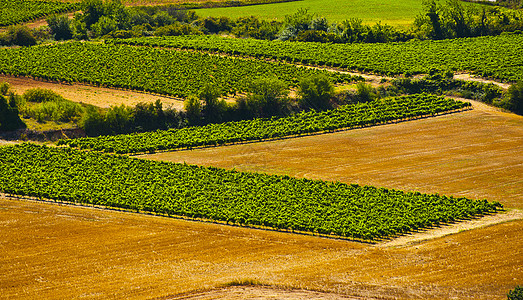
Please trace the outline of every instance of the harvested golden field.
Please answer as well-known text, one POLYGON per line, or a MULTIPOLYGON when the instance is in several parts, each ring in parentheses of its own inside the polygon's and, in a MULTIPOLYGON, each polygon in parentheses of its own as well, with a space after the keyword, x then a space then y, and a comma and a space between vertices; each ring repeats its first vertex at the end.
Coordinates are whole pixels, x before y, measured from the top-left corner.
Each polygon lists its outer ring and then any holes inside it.
POLYGON ((59 94, 66 99, 76 102, 88 104, 104 108, 123 105, 130 106, 134 106, 140 102, 153 103, 159 99, 162 103, 164 108, 172 107, 178 110, 183 109, 183 99, 176 99, 176 98, 139 92, 109 88, 97 87, 81 84, 75 84, 59 83, 40 81, 24 77, 15 77, 0 75, 0 82, 8 82, 12 91, 18 94, 22 94, 29 89, 38 88, 49 89, 59 94))
POLYGON ((506 207, 523 208, 523 116, 502 112, 480 103, 473 102, 473 110, 444 116, 381 126, 289 139, 186 151, 169 152, 140 156, 147 159, 169 161, 261 172, 368 185, 429 193, 436 193, 502 202, 506 207))
POLYGON ((390 299, 505 299, 505 293, 523 279, 523 220, 509 222, 443 237, 403 247, 387 247, 286 233, 172 219, 138 214, 18 200, 0 199, 0 246, 3 254, 0 258, 0 294, 6 298, 30 298, 37 295, 41 298, 128 298, 139 299, 159 297, 174 298, 179 294, 197 291, 193 299, 241 299, 253 294, 261 297, 271 295, 281 299, 307 299, 307 289, 335 293, 331 294, 313 293, 309 295, 331 299, 337 299, 344 295, 390 299), (222 288, 226 283, 250 280, 259 282, 270 286, 259 288, 222 288), (299 291, 289 291, 281 287, 294 287, 299 291))

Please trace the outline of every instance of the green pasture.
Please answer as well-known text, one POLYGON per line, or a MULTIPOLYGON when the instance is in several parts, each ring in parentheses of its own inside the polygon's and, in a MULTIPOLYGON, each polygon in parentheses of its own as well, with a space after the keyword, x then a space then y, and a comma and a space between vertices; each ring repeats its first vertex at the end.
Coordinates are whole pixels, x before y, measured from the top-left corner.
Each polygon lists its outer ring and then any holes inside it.
POLYGON ((360 18, 367 24, 373 24, 379 22, 390 25, 407 27, 412 24, 415 18, 422 10, 422 0, 316 0, 303 0, 292 2, 238 7, 203 9, 197 9, 197 14, 204 17, 211 16, 225 16, 233 18, 249 16, 258 16, 259 18, 271 20, 283 20, 285 15, 291 14, 302 8, 306 8, 312 13, 325 17, 331 22, 339 22, 351 18, 360 18))

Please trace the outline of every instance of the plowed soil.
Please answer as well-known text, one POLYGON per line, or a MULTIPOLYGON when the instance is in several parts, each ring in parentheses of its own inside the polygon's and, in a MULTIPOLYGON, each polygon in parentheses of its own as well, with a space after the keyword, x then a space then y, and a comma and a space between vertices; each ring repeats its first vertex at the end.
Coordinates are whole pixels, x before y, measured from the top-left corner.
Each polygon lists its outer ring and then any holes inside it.
POLYGON ((177 162, 268 173, 369 185, 412 191, 460 196, 501 202, 507 207, 523 209, 523 116, 502 112, 478 102, 473 102, 473 110, 426 119, 333 133, 273 141, 185 151, 169 152, 140 156, 147 159, 177 162))
POLYGON ((506 299, 506 293, 520 283, 523 276, 523 221, 519 220, 455 234, 403 247, 387 247, 294 234, 180 220, 138 214, 18 200, 0 199, 0 296, 7 299, 47 298, 144 299, 159 297, 163 299, 445 299, 506 299), (260 287, 223 287, 235 281, 253 281, 265 285, 260 287))

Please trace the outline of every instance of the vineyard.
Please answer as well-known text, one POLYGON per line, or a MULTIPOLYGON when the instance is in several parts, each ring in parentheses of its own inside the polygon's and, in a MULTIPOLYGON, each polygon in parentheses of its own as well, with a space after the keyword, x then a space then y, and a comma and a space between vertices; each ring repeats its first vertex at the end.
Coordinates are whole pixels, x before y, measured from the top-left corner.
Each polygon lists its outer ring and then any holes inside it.
POLYGON ((126 153, 153 152, 159 150, 167 150, 241 142, 284 137, 294 135, 300 135, 324 131, 330 131, 342 128, 351 128, 385 123, 394 120, 404 120, 416 117, 435 114, 447 111, 459 109, 470 106, 470 103, 459 102, 452 99, 425 94, 382 99, 371 102, 342 106, 334 110, 319 112, 313 111, 305 112, 281 118, 263 119, 258 119, 207 125, 199 127, 193 127, 135 134, 66 140, 60 140, 58 144, 104 152, 126 153))
POLYGON ((322 73, 331 78, 332 82, 346 82, 359 79, 350 75, 296 67, 288 64, 239 59, 202 53, 145 47, 136 47, 125 45, 109 45, 81 42, 72 42, 59 44, 20 48, 0 49, 0 73, 18 76, 30 76, 49 80, 71 82, 80 82, 105 86, 145 91, 174 96, 185 97, 198 94, 204 84, 209 83, 219 86, 224 93, 233 93, 246 90, 253 78, 276 75, 290 86, 296 85, 300 79, 315 74, 322 73))
POLYGON ((0 26, 12 25, 33 20, 39 18, 41 18, 54 13, 61 13, 71 11, 76 9, 77 5, 75 4, 65 2, 40 0, 41 1, 31 0, 0 0, 0 26))
POLYGON ((113 40, 111 43, 192 49, 262 58, 268 58, 297 63, 323 65, 367 72, 372 72, 391 75, 406 73, 427 73, 433 68, 438 69, 447 68, 454 71, 469 71, 482 76, 495 78, 508 81, 523 80, 523 34, 509 34, 499 36, 489 37, 469 38, 435 41, 415 41, 403 43, 361 44, 336 44, 270 41, 250 39, 235 39, 212 36, 190 36, 147 38, 141 38, 125 40, 113 40))
POLYGON ((248 173, 180 164, 147 161, 123 156, 108 155, 65 148, 48 147, 31 144, 22 144, 16 146, 0 148, 0 191, 4 193, 65 201, 114 207, 237 224, 303 231, 367 240, 388 237, 433 225, 495 211, 503 206, 499 203, 409 192, 364 186, 252 173, 248 173))

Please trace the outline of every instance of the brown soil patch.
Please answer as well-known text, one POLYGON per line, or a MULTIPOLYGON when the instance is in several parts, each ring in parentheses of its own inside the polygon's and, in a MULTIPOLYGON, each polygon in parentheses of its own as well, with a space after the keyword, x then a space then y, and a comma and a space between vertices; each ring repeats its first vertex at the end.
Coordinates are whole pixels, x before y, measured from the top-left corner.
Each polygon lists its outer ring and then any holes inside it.
POLYGON ((177 162, 275 174, 286 174, 292 176, 354 183, 412 191, 460 196, 502 202, 506 207, 523 208, 523 126, 523 116, 506 113, 477 102, 473 102, 474 109, 459 113, 407 122, 305 137, 222 147, 162 153, 140 156, 146 159, 177 162))
POLYGON ((454 75, 454 79, 462 80, 467 81, 472 81, 486 83, 491 83, 500 87, 504 89, 508 89, 510 86, 510 84, 503 83, 479 77, 477 77, 473 75, 465 73, 461 74, 456 74, 454 75))
POLYGON ((148 299, 158 297, 165 299, 276 299, 300 299, 317 297, 317 291, 333 293, 340 296, 388 299, 506 299, 505 294, 523 279, 523 220, 515 221, 464 232, 400 248, 375 246, 352 242, 286 233, 180 220, 137 214, 28 201, 0 199, 0 293, 7 298, 93 298, 148 299), (235 281, 258 281, 269 287, 223 289, 219 287, 235 281), (298 290, 289 295, 286 288, 294 288, 298 290))
POLYGON ((152 103, 159 99, 165 108, 170 106, 178 110, 183 110, 183 99, 179 99, 158 95, 133 91, 109 88, 97 87, 81 84, 73 84, 46 82, 24 77, 13 77, 0 75, 0 82, 8 82, 15 93, 19 94, 23 94, 26 90, 34 88, 42 88, 52 90, 67 99, 76 102, 94 105, 100 107, 107 108, 111 106, 118 106, 123 104, 129 106, 134 106, 141 102, 152 103))

